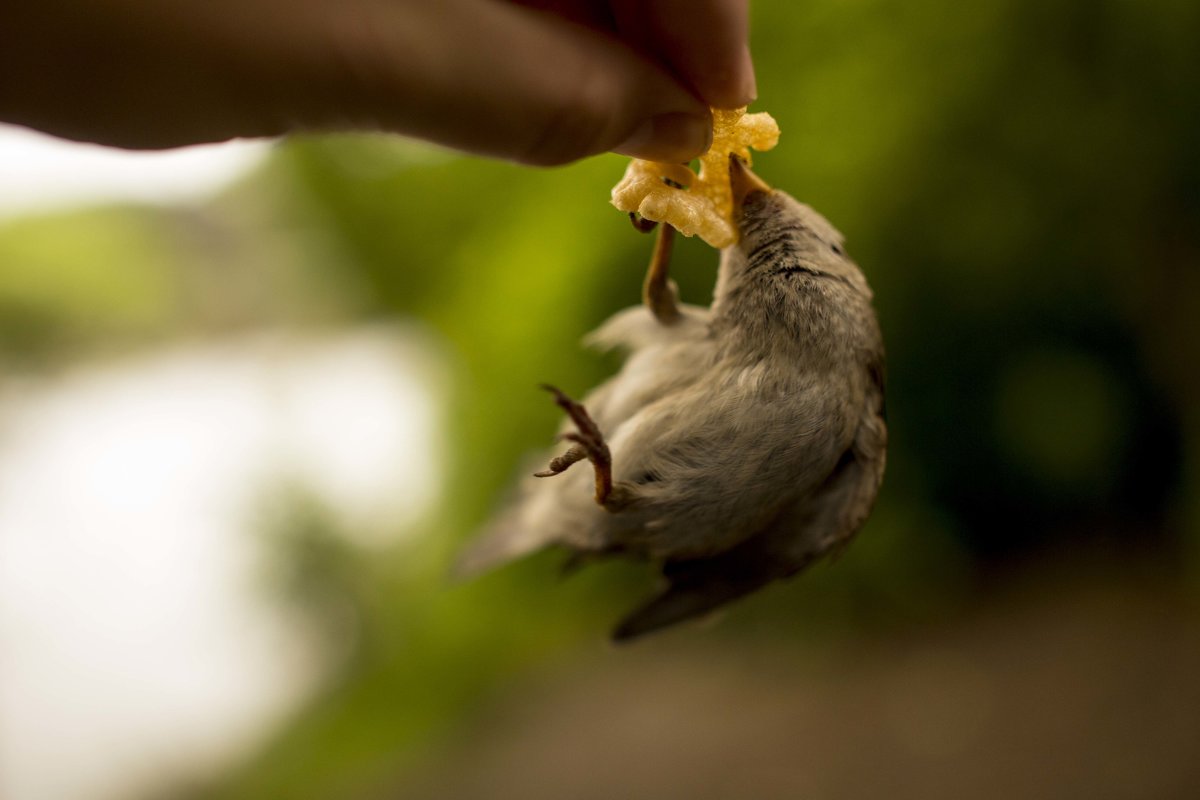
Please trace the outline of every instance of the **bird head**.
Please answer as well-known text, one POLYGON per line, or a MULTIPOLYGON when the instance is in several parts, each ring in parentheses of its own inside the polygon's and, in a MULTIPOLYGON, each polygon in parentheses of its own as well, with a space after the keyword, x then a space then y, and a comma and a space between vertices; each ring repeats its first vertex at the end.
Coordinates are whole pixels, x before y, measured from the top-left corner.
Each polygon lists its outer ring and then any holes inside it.
POLYGON ((738 155, 731 155, 729 168, 733 200, 734 218, 739 234, 739 241, 725 250, 721 272, 732 272, 760 282, 798 274, 839 280, 869 295, 865 279, 855 263, 846 255, 843 236, 826 218, 809 206, 796 200, 785 192, 771 187, 751 171, 738 155))

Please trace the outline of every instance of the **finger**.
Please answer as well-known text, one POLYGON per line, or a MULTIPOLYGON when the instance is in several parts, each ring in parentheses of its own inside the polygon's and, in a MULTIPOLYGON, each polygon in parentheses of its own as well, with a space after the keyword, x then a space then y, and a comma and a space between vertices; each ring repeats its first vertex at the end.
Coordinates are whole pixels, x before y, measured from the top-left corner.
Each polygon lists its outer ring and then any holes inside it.
POLYGON ((612 7, 620 35, 640 50, 664 62, 707 103, 718 108, 734 108, 747 105, 756 98, 756 83, 748 43, 748 0, 613 0, 612 7))
POLYGON ((611 149, 656 160, 683 161, 706 149, 712 126, 706 107, 666 71, 609 35, 509 3, 474 0, 218 0, 207 3, 170 4, 141 0, 98 5, 80 0, 54 0, 22 22, 28 36, 0 36, 0 73, 34 76, 0 98, 0 116, 60 135, 126 147, 166 147, 245 136, 274 135, 297 129, 388 129, 474 152, 537 164, 557 164, 611 149))
POLYGON ((96 3, 83 0, 47 0, 35 3, 13 3, 0 22, 0 76, 20 76, 20 80, 0 80, 0 118, 63 137, 129 148, 161 148, 253 135, 281 133, 261 111, 263 105, 252 89, 263 82, 256 71, 243 69, 238 56, 271 37, 237 37, 240 31, 261 29, 265 21, 252 3, 244 9, 226 2, 170 4, 130 0, 96 3))
POLYGON ((366 14, 337 16, 323 50, 333 54, 319 79, 326 87, 321 102, 308 113, 318 121, 328 105, 358 122, 388 128, 465 150, 540 165, 559 164, 612 149, 654 160, 684 161, 706 150, 712 127, 706 106, 663 69, 604 33, 517 5, 450 0, 441 3, 384 1, 360 3, 366 14))

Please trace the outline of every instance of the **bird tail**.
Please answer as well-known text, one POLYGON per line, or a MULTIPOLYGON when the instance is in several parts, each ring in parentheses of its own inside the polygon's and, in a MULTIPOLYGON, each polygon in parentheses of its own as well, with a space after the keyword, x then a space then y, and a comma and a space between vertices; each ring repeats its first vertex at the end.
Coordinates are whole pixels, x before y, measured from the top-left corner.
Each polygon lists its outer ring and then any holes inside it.
POLYGON ((754 559, 746 558, 744 553, 736 552, 706 559, 667 562, 663 567, 663 575, 668 579, 668 588, 625 617, 611 634, 613 642, 627 642, 646 634, 704 615, 755 591, 765 585, 802 569, 803 563, 783 572, 777 566, 754 559))
POLYGON ((535 529, 523 524, 518 508, 509 508, 504 512, 467 545, 456 560, 452 570, 453 577, 457 580, 464 580, 475 577, 511 561, 534 552, 549 544, 548 540, 535 529))
POLYGON ((625 617, 613 631, 611 637, 614 642, 622 643, 706 614, 742 596, 750 593, 763 584, 765 580, 752 583, 736 584, 727 582, 690 585, 672 583, 670 587, 625 617))

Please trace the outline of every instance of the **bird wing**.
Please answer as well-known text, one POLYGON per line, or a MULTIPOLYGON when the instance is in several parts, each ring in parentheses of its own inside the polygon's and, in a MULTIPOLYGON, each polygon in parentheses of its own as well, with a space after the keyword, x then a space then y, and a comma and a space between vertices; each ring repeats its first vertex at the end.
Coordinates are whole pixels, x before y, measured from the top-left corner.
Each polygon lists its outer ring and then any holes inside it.
POLYGON ((885 467, 887 432, 885 420, 882 364, 870 368, 871 384, 865 399, 865 406, 854 440, 818 491, 798 499, 785 508, 765 530, 720 555, 704 558, 668 561, 662 567, 668 588, 624 618, 612 634, 615 641, 626 641, 701 615, 752 592, 773 581, 795 575, 817 559, 844 546, 864 524, 877 497, 885 467))
POLYGON ((633 306, 616 313, 598 328, 585 337, 584 344, 593 349, 603 351, 620 349, 632 352, 659 344, 667 344, 684 340, 699 340, 708 335, 711 312, 709 308, 686 304, 679 304, 680 318, 672 324, 663 324, 644 306, 633 306))
POLYGON ((813 500, 780 531, 781 539, 776 549, 785 560, 790 559, 802 566, 812 560, 813 555, 836 554, 848 543, 864 524, 873 507, 881 485, 886 465, 887 432, 882 361, 870 367, 870 381, 854 440, 813 500))

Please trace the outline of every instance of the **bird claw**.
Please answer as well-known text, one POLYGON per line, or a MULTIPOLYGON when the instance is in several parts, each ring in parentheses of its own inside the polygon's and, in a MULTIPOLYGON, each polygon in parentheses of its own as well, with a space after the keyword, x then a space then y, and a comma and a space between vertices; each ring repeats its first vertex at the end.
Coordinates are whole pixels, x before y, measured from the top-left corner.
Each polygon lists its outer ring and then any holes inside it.
POLYGON ((653 220, 649 220, 643 217, 635 211, 630 211, 629 216, 630 220, 634 228, 639 232, 644 233, 649 233, 659 224, 653 220))
MULTIPOLYGON (((586 458, 586 451, 580 447, 572 447, 563 454, 552 458, 546 470, 534 473, 534 477, 542 478, 555 476, 562 473, 573 464, 586 458)), ((560 441, 570 439, 569 433, 555 437, 560 441)))
POLYGON ((576 427, 576 431, 560 434, 559 440, 572 442, 573 446, 562 455, 552 459, 547 470, 535 474, 536 477, 549 477, 559 474, 576 462, 585 459, 591 461, 595 470, 596 502, 606 507, 613 489, 611 453, 603 435, 582 404, 578 403, 554 386, 544 384, 540 387, 552 394, 557 405, 564 410, 576 427))

